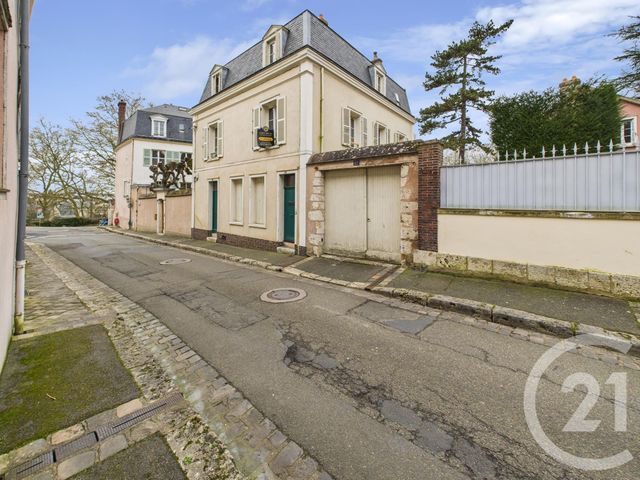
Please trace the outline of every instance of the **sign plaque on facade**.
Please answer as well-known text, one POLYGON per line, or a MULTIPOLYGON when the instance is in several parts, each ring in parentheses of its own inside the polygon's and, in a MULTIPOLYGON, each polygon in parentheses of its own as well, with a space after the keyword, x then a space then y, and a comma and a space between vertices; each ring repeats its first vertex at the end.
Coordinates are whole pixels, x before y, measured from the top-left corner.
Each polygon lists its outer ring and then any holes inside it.
POLYGON ((265 126, 257 131, 257 141, 258 147, 263 148, 267 148, 271 147, 275 145, 275 137, 274 130, 269 128, 265 126))

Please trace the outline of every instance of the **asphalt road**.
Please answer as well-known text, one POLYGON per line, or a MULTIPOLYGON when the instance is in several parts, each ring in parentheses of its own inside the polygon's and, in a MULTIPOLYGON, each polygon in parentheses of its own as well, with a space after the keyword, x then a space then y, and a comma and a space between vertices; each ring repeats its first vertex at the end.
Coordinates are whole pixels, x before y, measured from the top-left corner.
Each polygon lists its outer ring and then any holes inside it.
POLYGON ((523 403, 525 384, 531 368, 548 349, 540 345, 455 321, 435 310, 417 314, 414 306, 400 307, 385 305, 382 297, 223 261, 91 229, 77 229, 33 229, 28 232, 31 241, 44 242, 54 250, 153 313, 218 370, 260 410, 319 461, 330 474, 341 480, 485 478, 521 479, 640 478, 640 372, 579 355, 565 354, 551 364, 540 380, 537 395, 537 417, 548 439, 573 456, 589 459, 607 457, 627 450, 634 458, 622 466, 603 471, 583 470, 568 466, 545 453, 528 428, 523 403), (261 293, 278 286, 305 289, 307 297, 295 303, 273 304, 260 301, 261 293), (585 419, 601 421, 593 432, 562 431, 578 407, 592 403, 585 419), (580 371, 595 377, 586 396, 586 386, 561 389, 567 377, 580 371), (192 262, 175 265, 159 265, 162 260, 187 257, 192 262), (611 385, 613 372, 620 372, 626 383, 611 385))

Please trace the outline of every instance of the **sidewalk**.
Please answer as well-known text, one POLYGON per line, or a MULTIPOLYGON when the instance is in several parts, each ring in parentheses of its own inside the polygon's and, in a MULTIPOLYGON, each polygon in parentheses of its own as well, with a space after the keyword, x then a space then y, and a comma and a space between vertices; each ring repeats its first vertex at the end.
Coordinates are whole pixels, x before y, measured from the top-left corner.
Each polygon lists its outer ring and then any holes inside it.
POLYGON ((13 338, 7 363, 0 379, 0 479, 7 480, 29 478, 60 480, 68 478, 83 479, 143 478, 163 480, 213 478, 221 480, 260 479, 331 480, 318 464, 259 412, 211 366, 154 316, 42 244, 31 243, 28 253, 29 304, 26 327, 30 333, 13 338))
POLYGON ((634 354, 640 355, 640 302, 629 302, 621 299, 546 287, 526 285, 505 280, 477 278, 453 274, 406 269, 382 263, 354 261, 348 259, 331 257, 303 257, 229 246, 175 236, 169 236, 127 231, 109 228, 105 230, 167 245, 213 255, 230 260, 276 270, 312 279, 354 288, 365 289, 444 309, 475 315, 490 321, 554 334, 566 337, 580 333, 613 334, 612 338, 628 338, 629 334, 635 336, 634 354))
POLYGON ((406 270, 386 286, 393 288, 410 289, 440 295, 445 295, 519 310, 565 321, 596 326, 607 330, 628 333, 640 336, 640 309, 631 302, 619 299, 558 289, 534 286, 499 280, 490 280, 443 273, 406 270))

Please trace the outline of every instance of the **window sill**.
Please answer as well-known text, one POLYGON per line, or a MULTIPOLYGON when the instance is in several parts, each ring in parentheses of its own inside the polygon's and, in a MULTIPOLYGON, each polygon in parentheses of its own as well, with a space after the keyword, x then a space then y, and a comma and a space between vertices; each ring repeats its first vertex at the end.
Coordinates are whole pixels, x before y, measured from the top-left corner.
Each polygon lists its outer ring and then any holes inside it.
POLYGON ((262 152, 277 149, 286 144, 282 143, 284 144, 278 144, 271 147, 254 147, 253 150, 256 151, 262 152))
POLYGON ((250 228, 267 229, 266 224, 250 224, 248 225, 250 228))
POLYGON ((243 222, 229 222, 229 225, 238 226, 242 226, 244 225, 243 222))
POLYGON ((218 161, 222 158, 222 156, 218 156, 214 158, 208 158, 203 161, 206 163, 218 161))

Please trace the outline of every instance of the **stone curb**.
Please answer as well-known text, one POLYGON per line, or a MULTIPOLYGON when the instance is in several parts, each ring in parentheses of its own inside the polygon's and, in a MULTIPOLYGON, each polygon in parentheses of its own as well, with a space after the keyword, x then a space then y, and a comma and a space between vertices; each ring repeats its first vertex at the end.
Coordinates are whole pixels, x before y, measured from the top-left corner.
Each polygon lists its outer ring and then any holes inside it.
POLYGON ((442 310, 452 311, 482 319, 492 323, 549 334, 563 338, 569 338, 581 334, 590 334, 605 338, 617 343, 624 342, 631 344, 628 354, 640 358, 640 339, 634 335, 625 333, 611 331, 598 327, 585 324, 579 324, 500 306, 481 302, 409 289, 385 287, 373 287, 371 291, 442 310))
POLYGON ((200 247, 182 244, 160 239, 152 238, 142 235, 108 227, 96 227, 99 229, 113 233, 138 239, 162 245, 211 256, 234 262, 263 268, 275 271, 283 271, 283 267, 265 262, 248 258, 237 256, 200 247))
MULTIPOLYGON (((142 235, 105 227, 97 227, 106 231, 180 249, 201 253, 226 260, 264 268, 330 284, 361 290, 365 290, 397 298, 442 310, 446 310, 481 318, 493 323, 549 334, 563 338, 567 338, 584 333, 601 336, 616 342, 624 341, 632 343, 628 354, 640 358, 640 338, 630 334, 611 331, 586 324, 574 324, 570 322, 510 308, 459 298, 408 289, 377 286, 369 288, 369 283, 344 281, 307 272, 291 266, 284 267, 201 248, 147 237, 142 235)), ((640 315, 640 308, 636 314, 640 315)))
MULTIPOLYGON (((92 311, 103 311, 107 308, 113 312, 127 331, 126 339, 155 361, 170 378, 170 383, 182 393, 187 402, 233 456, 234 462, 241 474, 251 479, 268 480, 280 478, 295 480, 330 480, 331 478, 316 461, 265 417, 233 386, 154 315, 42 244, 34 244, 35 252, 57 268, 55 272, 92 311)), ((145 368, 137 367, 132 373, 137 381, 145 368)), ((185 453, 174 451, 179 458, 185 453)), ((169 444, 173 447, 174 440, 168 438, 169 444)), ((120 342, 114 338, 116 347, 120 342)))

